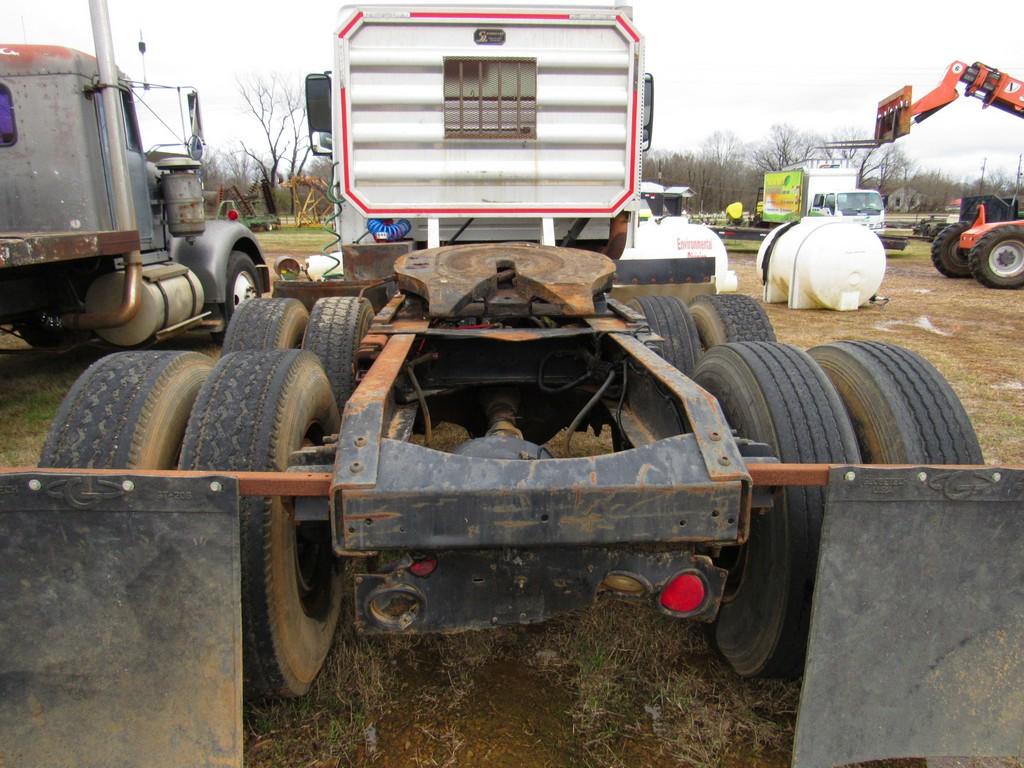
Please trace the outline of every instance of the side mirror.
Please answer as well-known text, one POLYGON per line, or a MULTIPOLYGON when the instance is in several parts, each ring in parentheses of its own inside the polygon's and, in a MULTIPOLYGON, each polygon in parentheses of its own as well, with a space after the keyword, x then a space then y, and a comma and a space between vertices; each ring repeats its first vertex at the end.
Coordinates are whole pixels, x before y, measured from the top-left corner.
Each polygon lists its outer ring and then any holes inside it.
POLYGON ((205 144, 202 138, 198 134, 193 134, 188 141, 187 146, 187 152, 189 157, 196 161, 201 161, 205 150, 205 144))
POLYGON ((190 122, 192 136, 203 140, 204 135, 200 107, 199 96, 196 91, 190 91, 187 95, 187 104, 190 122))
POLYGON ((653 131, 654 105, 654 81, 653 76, 649 73, 645 73, 643 83, 643 117, 642 150, 646 152, 651 146, 653 131))
POLYGON ((314 73, 307 75, 305 82, 306 110, 311 150, 315 156, 332 155, 332 115, 331 78, 329 74, 323 73, 314 73))
POLYGON ((331 133, 332 127, 331 76, 325 73, 314 73, 306 76, 305 86, 306 108, 309 132, 331 133))

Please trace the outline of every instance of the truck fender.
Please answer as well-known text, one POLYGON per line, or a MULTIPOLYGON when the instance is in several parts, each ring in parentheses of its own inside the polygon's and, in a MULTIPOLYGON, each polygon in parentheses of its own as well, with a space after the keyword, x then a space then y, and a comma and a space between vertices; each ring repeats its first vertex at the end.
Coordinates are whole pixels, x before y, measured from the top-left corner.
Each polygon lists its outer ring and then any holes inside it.
POLYGON ((172 238, 170 251, 171 259, 187 267, 196 274, 202 284, 207 304, 219 304, 225 301, 227 263, 232 251, 238 250, 247 254, 257 267, 261 293, 269 290, 269 274, 267 270, 264 255, 253 233, 241 223, 227 220, 208 220, 203 234, 194 238, 172 238))

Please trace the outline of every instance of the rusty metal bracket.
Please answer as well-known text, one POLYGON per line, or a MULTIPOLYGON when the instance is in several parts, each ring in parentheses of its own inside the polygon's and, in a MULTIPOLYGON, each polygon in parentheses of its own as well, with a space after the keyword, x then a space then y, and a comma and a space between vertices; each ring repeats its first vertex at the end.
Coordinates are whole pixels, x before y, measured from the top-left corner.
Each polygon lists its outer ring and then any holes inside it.
POLYGON ((341 489, 346 488, 374 486, 377 482, 381 437, 390 418, 390 412, 393 405, 392 390, 405 364, 416 338, 414 334, 401 334, 390 337, 346 404, 343 415, 338 447, 335 459, 335 472, 331 489, 332 507, 341 510, 341 489))
MULTIPOLYGON (((332 524, 338 549, 423 549, 675 542, 734 542, 739 539, 749 498, 744 496, 742 482, 715 480, 707 475, 693 435, 679 435, 625 452, 580 458, 532 461, 459 456, 393 440, 382 440, 378 463, 373 465, 377 483, 344 482, 340 506, 335 495, 332 524)), ((348 474, 348 465, 341 463, 340 474, 348 474)))
POLYGON ((691 430, 703 455, 708 474, 712 479, 722 481, 739 480, 749 488, 751 479, 726 419, 714 397, 633 336, 625 333, 610 333, 609 338, 619 345, 626 353, 654 375, 660 383, 669 389, 682 405, 691 430))

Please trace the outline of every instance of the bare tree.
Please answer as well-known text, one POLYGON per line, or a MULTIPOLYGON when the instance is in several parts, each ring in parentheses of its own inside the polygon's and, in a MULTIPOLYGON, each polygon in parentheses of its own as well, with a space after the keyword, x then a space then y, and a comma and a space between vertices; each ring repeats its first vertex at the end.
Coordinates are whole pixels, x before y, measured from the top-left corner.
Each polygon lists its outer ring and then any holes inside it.
POLYGON ((247 188, 256 177, 257 173, 254 160, 239 147, 233 149, 216 147, 212 147, 207 150, 203 160, 203 166, 204 186, 208 189, 214 189, 234 185, 242 189, 247 188))
POLYGON ((780 171, 790 166, 805 162, 814 155, 816 149, 823 142, 816 135, 801 131, 790 124, 776 124, 771 127, 768 138, 754 147, 751 153, 751 160, 755 167, 763 172, 780 171))
POLYGON ((275 187, 279 182, 301 173, 310 155, 310 149, 305 125, 306 119, 304 97, 298 80, 293 81, 278 72, 268 76, 254 75, 236 80, 239 92, 245 104, 245 112, 260 124, 265 142, 263 148, 251 147, 243 141, 241 145, 243 151, 255 164, 259 172, 271 187, 275 187))

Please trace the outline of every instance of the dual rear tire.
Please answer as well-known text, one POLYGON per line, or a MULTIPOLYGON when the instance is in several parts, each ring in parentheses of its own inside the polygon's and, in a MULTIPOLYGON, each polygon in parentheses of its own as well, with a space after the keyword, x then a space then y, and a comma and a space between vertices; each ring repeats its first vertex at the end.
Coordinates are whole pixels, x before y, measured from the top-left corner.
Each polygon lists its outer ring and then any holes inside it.
MULTIPOLYGON (((109 355, 91 366, 77 381, 58 410, 41 455, 40 466, 127 469, 173 469, 224 471, 284 471, 292 452, 339 432, 340 420, 333 390, 315 355, 297 350, 258 350, 224 355, 216 365, 207 357, 191 352, 126 352, 109 355)), ((244 678, 246 695, 298 696, 307 691, 328 653, 340 613, 342 569, 334 555, 328 523, 294 525, 285 501, 278 497, 241 497, 239 510, 244 678)))
MULTIPOLYGON (((785 345, 759 342, 717 346, 706 353, 694 373, 694 380, 717 397, 729 423, 741 436, 769 444, 781 463, 981 464, 982 456, 975 433, 959 399, 938 371, 915 353, 896 346, 872 342, 840 342, 817 347, 806 353, 785 345)), ((724 551, 720 564, 730 569, 726 598, 712 631, 713 643, 740 675, 762 677, 796 677, 803 669, 820 534, 826 500, 824 488, 790 486, 776 490, 773 510, 754 516, 747 544, 724 551)))
POLYGON ((767 315, 756 299, 740 294, 709 294, 699 296, 688 305, 676 297, 659 295, 641 296, 630 302, 630 306, 643 314, 652 331, 663 338, 662 356, 675 367, 688 376, 692 375, 704 351, 721 344, 751 341, 776 341, 775 332, 767 315))

